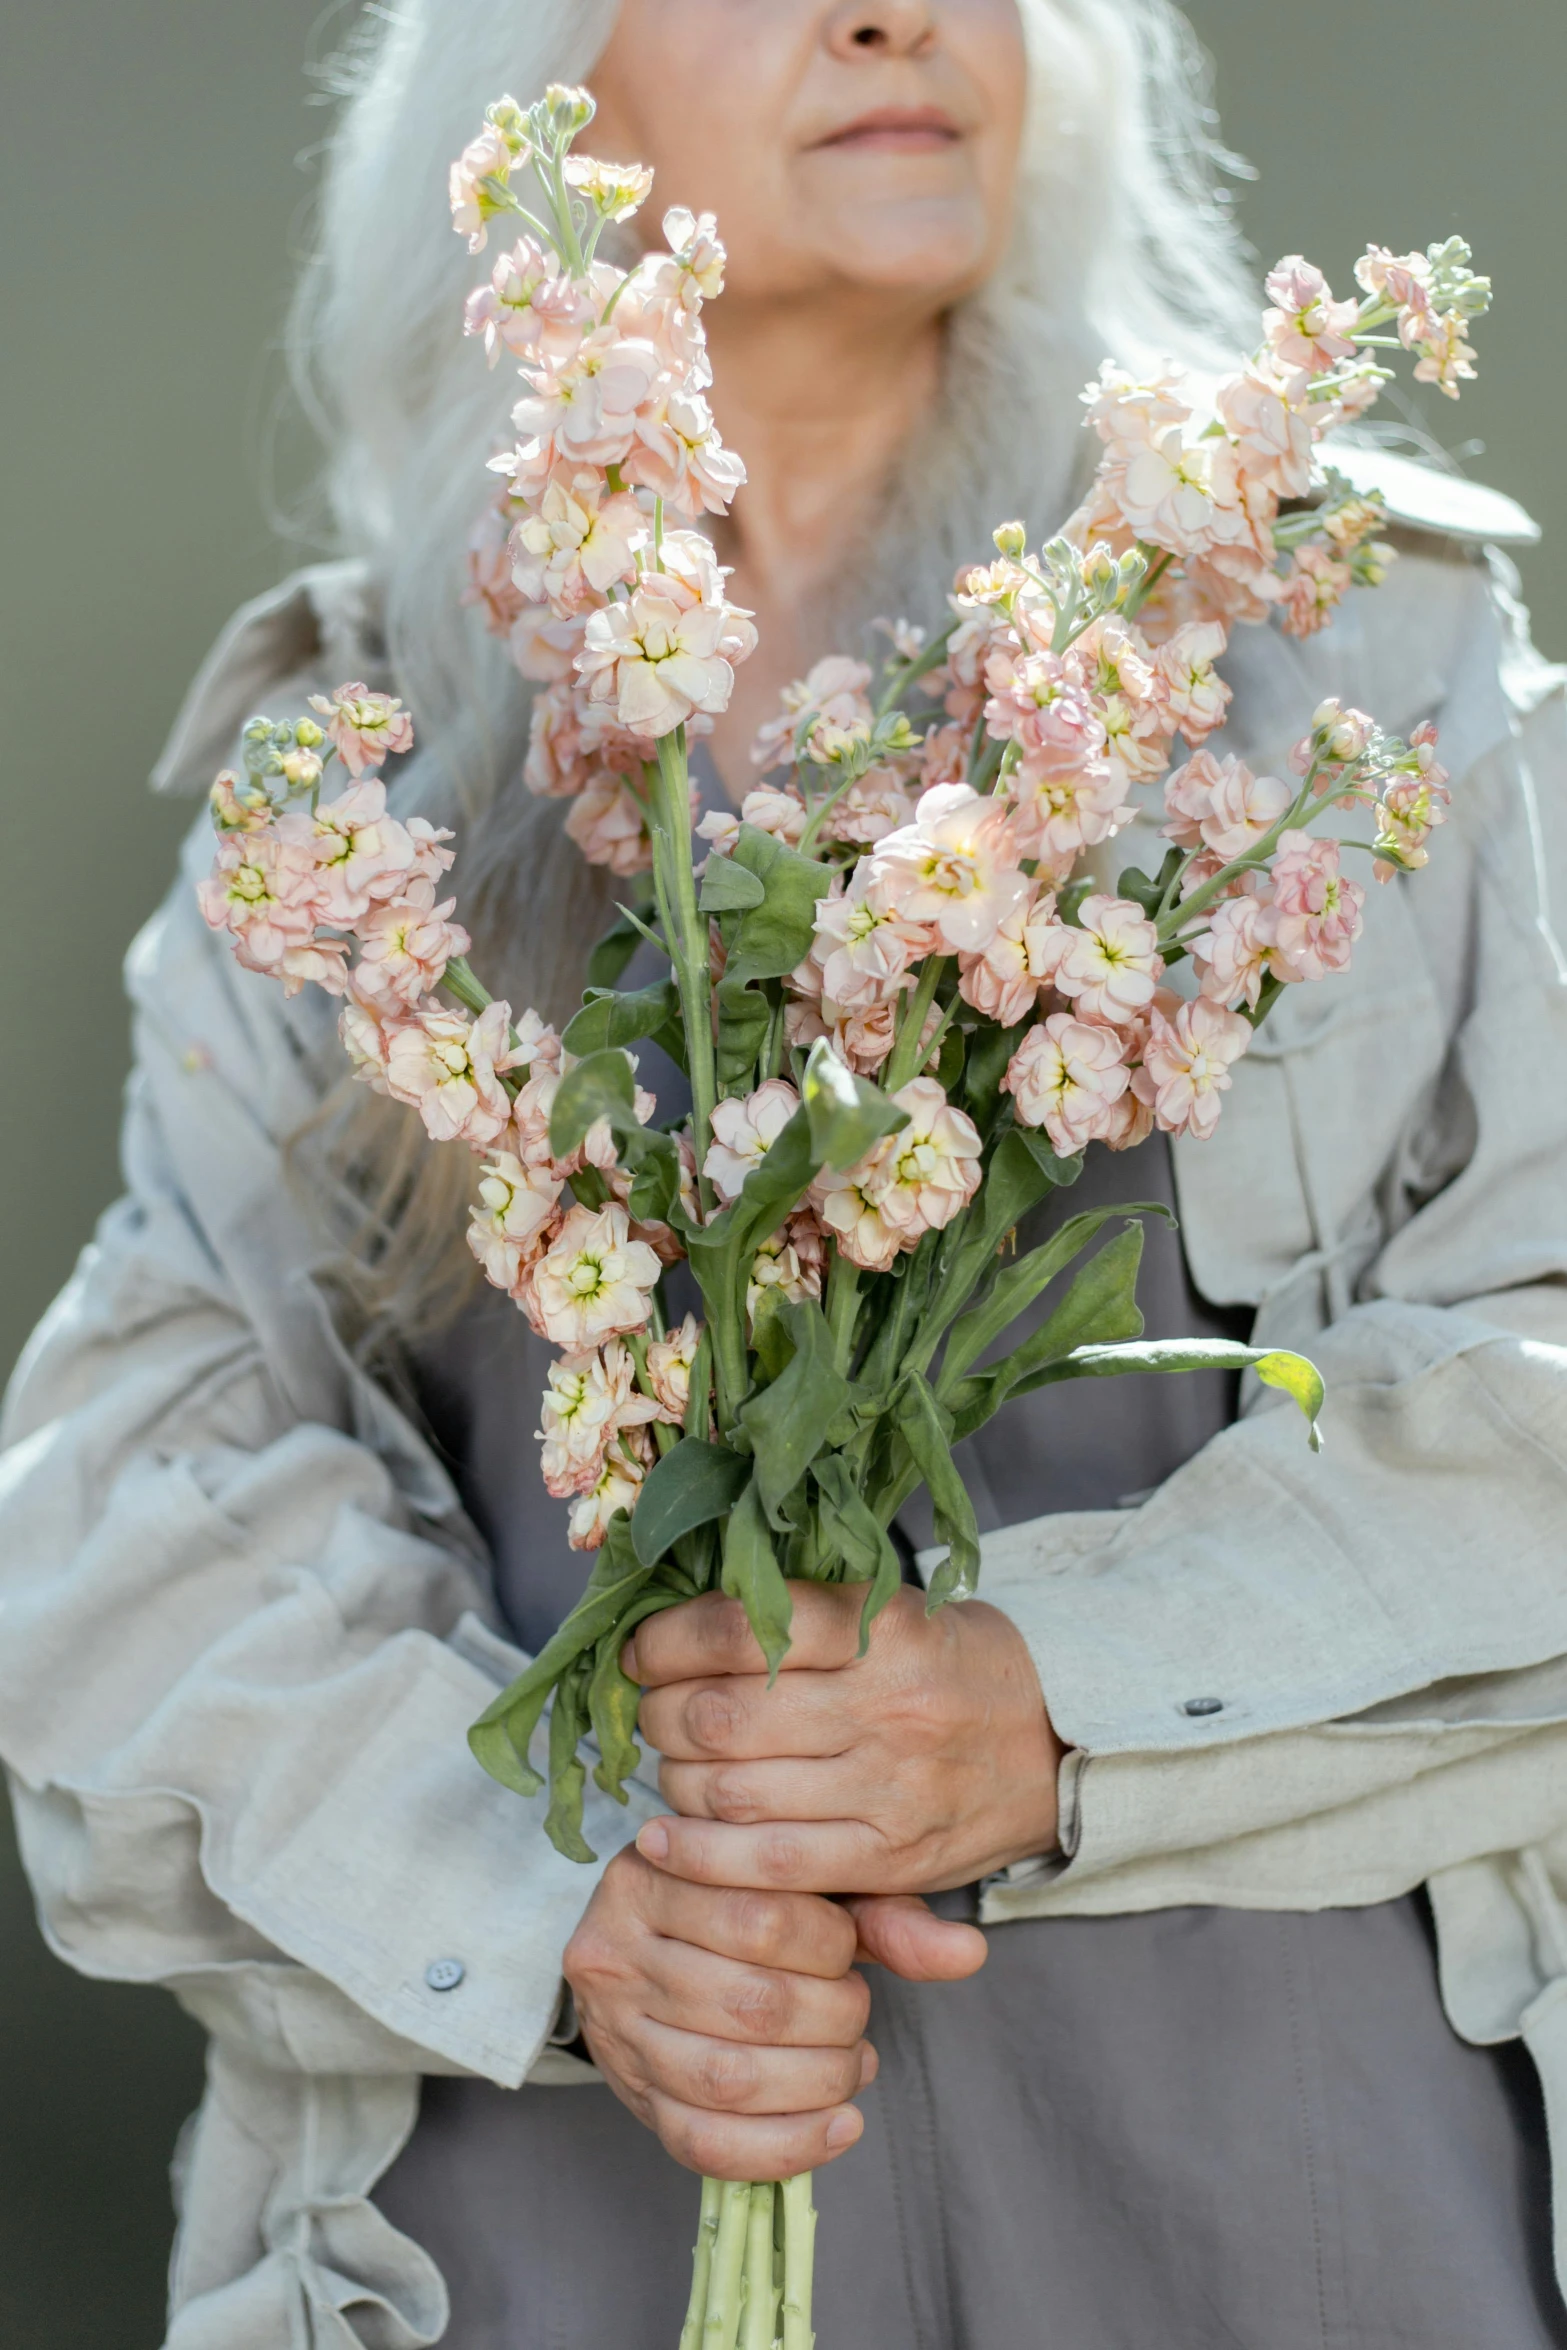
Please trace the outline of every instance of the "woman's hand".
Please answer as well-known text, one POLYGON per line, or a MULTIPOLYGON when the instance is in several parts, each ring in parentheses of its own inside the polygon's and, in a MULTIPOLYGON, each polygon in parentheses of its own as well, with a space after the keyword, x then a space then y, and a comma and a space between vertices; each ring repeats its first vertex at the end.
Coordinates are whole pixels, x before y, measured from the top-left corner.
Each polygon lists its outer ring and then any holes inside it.
MULTIPOLYGON (((663 1756, 660 1788, 681 1817, 655 1820, 642 1829, 637 1847, 663 1871, 693 1883, 857 1895, 909 1895, 958 1886, 1054 1846, 1057 1834, 1057 1772, 1061 1754, 1026 1644, 1008 1618, 980 1601, 957 1602, 927 1617, 922 1594, 903 1589, 876 1618, 866 1657, 857 1655, 863 1589, 796 1582, 791 1648, 773 1689, 740 1604, 711 1594, 646 1620, 630 1644, 625 1668, 643 1687, 640 1727, 663 1756)), ((858 1909, 863 1949, 906 1973, 894 1954, 908 1925, 906 1903, 901 1921, 868 1904, 858 1909)))
POLYGON ((853 1970, 857 1928, 844 1908, 812 1896, 719 1890, 683 1883, 628 1849, 611 1861, 564 1955, 564 1970, 593 2060, 615 2091, 680 2162, 707 2176, 748 2180, 786 2177, 829 2161, 856 2142, 864 2123, 849 2101, 875 2078, 878 2059, 863 2035, 870 2001, 864 1978, 853 1970))
MULTIPOLYGON (((858 1927, 847 1908, 811 1895, 717 1889, 681 1882, 628 1849, 611 1861, 565 1953, 564 1968, 593 2061, 616 2092, 682 2164, 707 2176, 748 2180, 783 2178, 830 2161, 856 2143, 864 2124, 849 2100, 876 2077, 877 2055, 864 2036, 870 1998, 863 1976, 853 1971, 858 1927)), ((953 1979, 984 1962, 984 1939, 975 1929, 937 1920, 915 1903, 868 1904, 885 1915, 858 1936, 860 1948, 916 1979, 953 1979)))

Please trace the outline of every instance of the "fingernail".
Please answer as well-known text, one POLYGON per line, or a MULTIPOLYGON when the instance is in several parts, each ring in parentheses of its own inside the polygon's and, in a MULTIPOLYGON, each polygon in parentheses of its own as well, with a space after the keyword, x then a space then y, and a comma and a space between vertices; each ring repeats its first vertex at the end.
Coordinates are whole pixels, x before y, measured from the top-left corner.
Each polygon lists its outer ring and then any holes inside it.
POLYGON ((636 1839, 637 1850, 645 1857, 657 1863, 662 1862, 669 1856, 670 1840, 668 1831, 662 1820, 654 1820, 644 1825, 636 1839))
POLYGON ((861 2117, 853 2110, 844 2110, 835 2115, 828 2125, 825 2134, 825 2144, 830 2151, 838 2151, 854 2143, 862 2133, 863 2123, 861 2117))
POLYGON ((620 1669, 627 1678, 640 1684, 640 1677, 637 1667, 636 1643, 634 1636, 625 1643, 620 1656, 620 1669))

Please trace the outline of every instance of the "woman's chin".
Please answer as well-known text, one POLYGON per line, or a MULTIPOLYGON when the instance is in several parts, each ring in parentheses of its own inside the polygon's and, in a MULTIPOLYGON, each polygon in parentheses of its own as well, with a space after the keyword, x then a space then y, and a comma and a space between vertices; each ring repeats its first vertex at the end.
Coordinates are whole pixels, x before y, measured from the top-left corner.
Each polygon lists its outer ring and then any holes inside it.
POLYGON ((937 306, 945 306, 980 284, 994 265, 990 224, 976 195, 962 199, 908 202, 872 200, 826 228, 813 242, 829 257, 835 276, 871 291, 923 290, 937 306))

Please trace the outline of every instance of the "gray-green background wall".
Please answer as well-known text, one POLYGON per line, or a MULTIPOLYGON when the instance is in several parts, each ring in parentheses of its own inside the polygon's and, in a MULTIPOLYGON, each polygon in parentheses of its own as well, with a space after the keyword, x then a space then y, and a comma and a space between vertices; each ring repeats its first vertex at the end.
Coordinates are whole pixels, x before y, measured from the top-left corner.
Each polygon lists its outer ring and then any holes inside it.
MULTIPOLYGON (((123 945, 160 896, 188 810, 148 802, 142 787, 186 682, 227 613, 300 559, 270 533, 262 488, 279 380, 276 332, 310 184, 306 160, 326 125, 304 68, 345 20, 313 0, 4 0, 0 8, 0 821, 4 825, 0 1365, 11 1360, 115 1188, 115 1133, 126 1043, 116 972, 123 945)), ((1557 419, 1567 356, 1559 259, 1567 170, 1559 117, 1567 76, 1567 11, 1558 0, 1196 1, 1191 13, 1215 57, 1227 136, 1262 172, 1240 195, 1244 223, 1264 258, 1302 246, 1342 278, 1368 235, 1401 247, 1462 228, 1498 281, 1499 312, 1481 331, 1484 380, 1456 411, 1431 404, 1450 445, 1483 440, 1470 469, 1525 501, 1547 527, 1546 546, 1524 565, 1543 647, 1567 655, 1567 483, 1557 419)), ((199 2039, 161 1993, 80 1982, 43 1953, 8 1849, 0 1857, 0 2338, 10 2350, 155 2350, 169 2226, 165 2173, 175 2129, 199 2092, 199 2039)))

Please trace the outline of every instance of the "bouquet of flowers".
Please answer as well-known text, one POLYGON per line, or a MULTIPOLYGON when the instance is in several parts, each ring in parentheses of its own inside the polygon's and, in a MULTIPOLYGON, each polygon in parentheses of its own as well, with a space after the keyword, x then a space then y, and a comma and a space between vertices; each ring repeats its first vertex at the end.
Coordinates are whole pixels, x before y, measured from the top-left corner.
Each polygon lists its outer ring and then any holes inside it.
MULTIPOLYGON (((541 1406, 542 1473, 592 1566, 578 1606, 471 1732, 484 1768, 524 1795, 545 1784, 529 1753, 547 1708, 548 1834, 583 1862, 584 1741, 598 1786, 620 1799, 639 1756, 624 1644, 646 1616, 716 1587, 740 1601, 774 1672, 788 1647, 794 1579, 863 1585, 862 1638, 903 1575, 893 1521, 922 1484, 946 1555, 928 1583, 931 1608, 974 1592, 981 1546, 954 1448, 1013 1396, 1056 1380, 1246 1367, 1300 1405, 1315 1443, 1322 1381, 1303 1357, 1219 1342, 1144 1344, 1134 1290, 1148 1205, 1065 1217, 1039 1246, 1014 1254, 1018 1225, 1079 1173, 1086 1145, 1213 1130, 1236 1063, 1284 989, 1346 968, 1368 894, 1342 861, 1365 850, 1378 880, 1419 869, 1448 797, 1430 726, 1401 741, 1330 700, 1278 778, 1208 751, 1231 697, 1216 668, 1236 621, 1318 630, 1349 586, 1384 576, 1383 511, 1321 462, 1322 436, 1371 405, 1399 347, 1447 394, 1472 372, 1466 328, 1490 297, 1459 240, 1413 256, 1371 248, 1345 301, 1299 256, 1270 275, 1261 349, 1217 386, 1104 370, 1085 398, 1104 452, 1087 502, 1040 551, 1004 524, 993 559, 961 574, 939 633, 894 623, 883 668, 833 655, 792 688, 755 747, 760 779, 737 811, 694 820, 688 746, 723 709, 756 636, 697 522, 724 511, 745 476, 712 425, 701 306, 722 289, 724 254, 711 216, 665 215, 666 244, 625 269, 598 257, 602 235, 645 201, 652 175, 576 154, 588 94, 554 87, 531 109, 501 100, 451 172, 453 218, 475 251, 503 216, 522 230, 467 306, 467 330, 521 362, 515 445, 493 460, 502 491, 475 541, 472 595, 539 685, 526 782, 571 802, 565 825, 586 856, 627 879, 626 899, 562 1035, 485 991, 445 888, 451 835, 390 811, 378 769, 413 740, 399 702, 350 683, 293 722, 252 721, 241 766, 213 786, 218 855, 201 903, 247 968, 343 997, 341 1033, 358 1075, 478 1160, 469 1241, 485 1273, 559 1350, 541 1406), (1094 867, 1161 777, 1167 854, 1107 885, 1094 867), (661 1122, 635 1053, 653 1043, 685 1074, 690 1100, 661 1122), (1054 1311, 1009 1347, 1009 1328, 1056 1283, 1054 1311), (644 943, 662 975, 633 990, 617 984, 644 943), (698 1312, 671 1307, 678 1265, 698 1312)), ((705 2182, 685 2350, 810 2350, 812 2212, 808 2177, 777 2186, 705 2182)))

